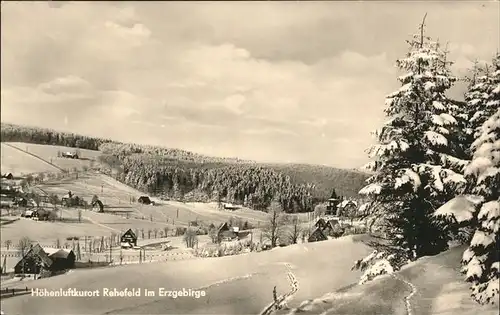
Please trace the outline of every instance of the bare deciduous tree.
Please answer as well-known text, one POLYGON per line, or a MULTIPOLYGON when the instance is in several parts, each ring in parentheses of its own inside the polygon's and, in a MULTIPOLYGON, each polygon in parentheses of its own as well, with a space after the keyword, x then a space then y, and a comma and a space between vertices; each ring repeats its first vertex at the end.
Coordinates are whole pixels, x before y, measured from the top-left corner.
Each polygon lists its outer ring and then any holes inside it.
POLYGON ((299 238, 301 233, 300 221, 299 221, 297 216, 294 216, 291 220, 291 227, 289 233, 289 237, 291 245, 292 244, 297 244, 299 238))
POLYGON ((277 246, 277 242, 279 238, 283 233, 283 227, 285 218, 281 204, 279 202, 273 201, 268 209, 269 217, 268 221, 266 225, 263 230, 264 238, 270 241, 273 248, 277 246))
MULTIPOLYGON (((31 247, 32 246, 32 242, 30 238, 26 237, 22 237, 18 242, 17 246, 20 252, 22 258, 23 257, 24 257, 31 247)), ((25 267, 23 263, 22 269, 23 275, 25 272, 24 267, 25 267)))
POLYGON ((10 240, 6 240, 5 239, 4 244, 7 249, 8 251, 11 245, 12 245, 12 241, 10 240))
POLYGON ((194 248, 194 247, 198 242, 198 238, 195 230, 190 228, 187 228, 185 232, 183 238, 185 243, 188 248, 194 248))
POLYGON ((208 234, 213 244, 214 243, 218 243, 219 241, 217 228, 214 226, 209 228, 208 234))

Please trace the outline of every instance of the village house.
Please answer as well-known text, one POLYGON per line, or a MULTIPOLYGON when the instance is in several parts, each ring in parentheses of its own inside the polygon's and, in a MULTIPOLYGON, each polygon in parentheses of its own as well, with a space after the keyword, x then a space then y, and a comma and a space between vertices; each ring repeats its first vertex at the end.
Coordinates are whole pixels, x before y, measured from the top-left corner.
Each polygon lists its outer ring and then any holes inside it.
POLYGON ((91 205, 93 211, 96 211, 101 213, 104 212, 104 206, 102 202, 98 199, 97 199, 93 201, 91 205))
POLYGON ((0 177, 11 180, 14 178, 13 174, 9 172, 9 173, 4 174, 0 177))
POLYGON ((133 229, 128 229, 121 237, 121 247, 124 248, 129 248, 137 246, 137 237, 133 231, 131 230, 133 229))
POLYGON ((311 242, 324 241, 328 239, 326 235, 324 234, 320 228, 316 227, 310 235, 308 239, 308 242, 311 242))
POLYGON ((230 227, 228 223, 224 221, 219 227, 217 231, 217 234, 218 242, 225 241, 230 241, 238 238, 239 228, 237 227, 230 227))
POLYGON ((315 235, 312 239, 322 240, 324 235, 328 239, 328 236, 333 237, 338 237, 342 235, 344 231, 340 222, 338 219, 332 219, 326 220, 323 218, 319 218, 314 225, 314 229, 310 236, 315 235), (318 233, 321 232, 321 234, 318 233))
POLYGON ((39 244, 35 244, 37 245, 32 246, 28 251, 15 266, 14 269, 15 274, 41 274, 43 270, 48 271, 52 265, 53 261, 49 258, 47 254, 39 244))
POLYGON ((358 206, 356 202, 357 201, 349 200, 344 200, 339 204, 337 214, 339 216, 345 217, 353 215, 351 214, 356 214, 358 206))
POLYGON ((30 248, 27 252, 14 267, 15 274, 26 274, 39 275, 43 277, 52 275, 66 271, 66 270, 74 268, 76 257, 72 250, 66 249, 42 248, 38 243, 30 248))

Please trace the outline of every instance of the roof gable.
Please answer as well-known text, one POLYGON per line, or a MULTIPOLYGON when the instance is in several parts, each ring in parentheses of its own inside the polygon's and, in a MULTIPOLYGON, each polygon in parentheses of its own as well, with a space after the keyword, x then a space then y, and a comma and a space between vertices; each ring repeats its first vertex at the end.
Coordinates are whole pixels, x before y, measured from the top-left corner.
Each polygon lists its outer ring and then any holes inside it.
POLYGON ((315 228, 313 232, 311 234, 309 238, 313 237, 314 236, 319 236, 321 238, 326 239, 324 240, 328 239, 326 235, 324 234, 320 228, 315 228))
POLYGON ((129 236, 135 239, 137 239, 137 237, 133 231, 131 230, 133 229, 128 229, 122 236, 122 237, 129 236))
POLYGON ((50 267, 51 266, 53 262, 49 257, 42 247, 38 244, 37 244, 31 248, 25 256, 25 257, 31 254, 37 255, 47 267, 50 267))
POLYGON ((223 222, 225 223, 222 223, 219 225, 218 232, 223 232, 221 231, 229 230, 229 227, 227 222, 223 222))

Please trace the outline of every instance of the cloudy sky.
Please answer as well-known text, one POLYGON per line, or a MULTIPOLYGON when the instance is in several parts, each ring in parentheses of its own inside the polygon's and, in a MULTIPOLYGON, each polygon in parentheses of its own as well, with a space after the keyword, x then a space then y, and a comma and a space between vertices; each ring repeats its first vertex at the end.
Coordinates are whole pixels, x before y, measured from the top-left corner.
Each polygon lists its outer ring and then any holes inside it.
POLYGON ((426 11, 428 35, 450 42, 451 58, 456 61, 455 70, 461 74, 475 58, 489 60, 499 46, 499 2, 413 2, 156 2, 72 3, 68 4, 1 2, 1 121, 40 126, 126 141, 163 145, 218 156, 230 156, 267 161, 304 162, 352 168, 358 167, 367 161, 365 150, 373 141, 370 134, 383 120, 384 97, 398 87, 394 61, 407 51, 405 40, 415 31, 426 11))

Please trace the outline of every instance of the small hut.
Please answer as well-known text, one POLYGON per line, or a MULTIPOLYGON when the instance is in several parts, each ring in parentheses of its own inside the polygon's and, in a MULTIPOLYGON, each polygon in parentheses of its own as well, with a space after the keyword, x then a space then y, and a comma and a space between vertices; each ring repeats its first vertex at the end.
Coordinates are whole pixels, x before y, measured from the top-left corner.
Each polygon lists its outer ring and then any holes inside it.
POLYGON ((91 205, 92 209, 98 209, 97 211, 102 213, 103 211, 104 213, 104 206, 102 202, 98 199, 97 199, 93 201, 91 205))
POLYGON ((125 248, 137 246, 137 237, 133 231, 131 230, 133 229, 128 229, 121 237, 121 246, 125 248))
POLYGON ((140 196, 138 199, 138 203, 144 204, 147 205, 153 204, 152 203, 151 199, 147 196, 140 196))

